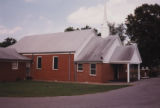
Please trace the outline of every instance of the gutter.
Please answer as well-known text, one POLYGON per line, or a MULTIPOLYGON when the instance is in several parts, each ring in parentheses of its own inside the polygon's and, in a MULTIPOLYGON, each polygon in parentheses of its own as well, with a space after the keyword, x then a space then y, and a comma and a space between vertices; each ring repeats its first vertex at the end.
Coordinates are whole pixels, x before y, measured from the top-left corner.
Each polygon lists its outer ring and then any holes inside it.
POLYGON ((73 61, 76 63, 103 63, 103 61, 73 61))
POLYGON ((75 51, 58 51, 56 52, 22 52, 19 54, 25 54, 23 55, 28 54, 46 54, 59 53, 70 53, 68 54, 73 53, 75 53, 75 51))

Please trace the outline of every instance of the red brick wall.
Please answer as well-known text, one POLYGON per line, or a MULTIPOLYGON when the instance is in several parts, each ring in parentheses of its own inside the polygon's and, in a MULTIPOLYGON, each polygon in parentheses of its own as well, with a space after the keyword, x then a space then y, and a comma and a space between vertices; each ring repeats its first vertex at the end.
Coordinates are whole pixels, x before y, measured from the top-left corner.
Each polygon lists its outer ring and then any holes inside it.
POLYGON ((114 79, 114 72, 113 68, 111 64, 101 63, 97 63, 96 66, 96 76, 90 75, 90 64, 88 63, 84 63, 83 66, 83 72, 77 72, 77 66, 78 65, 74 64, 74 54, 53 54, 51 55, 27 55, 28 57, 33 58, 33 62, 31 66, 31 76, 32 76, 34 80, 38 80, 57 81, 70 81, 87 82, 98 82, 102 83, 107 82, 114 79), (58 65, 59 69, 57 70, 52 70, 52 62, 53 56, 58 56, 59 62, 58 60, 58 65), (36 68, 37 64, 37 56, 41 56, 42 58, 42 69, 38 69, 36 68), (71 57, 70 66, 70 77, 71 79, 69 80, 69 56, 71 57))
POLYGON ((12 63, 10 62, 0 62, 0 81, 16 81, 17 78, 23 80, 25 79, 26 75, 26 63, 24 62, 19 62, 18 65, 18 70, 12 70, 12 63))
POLYGON ((50 55, 30 55, 27 57, 33 58, 33 62, 31 66, 31 76, 32 76, 34 80, 42 80, 53 81, 57 80, 58 81, 74 81, 74 55, 72 54, 54 54, 50 55), (57 56, 58 58, 58 68, 60 69, 56 70, 53 70, 52 68, 52 64, 53 56, 57 56), (41 56, 42 58, 42 67, 41 69, 37 69, 37 56, 41 56), (69 79, 69 56, 70 58, 70 80, 69 79))
POLYGON ((96 75, 94 76, 90 75, 90 64, 88 63, 84 63, 83 66, 83 72, 77 72, 76 77, 77 81, 82 82, 98 82, 102 83, 107 82, 110 80, 113 80, 114 76, 114 74, 112 66, 109 64, 101 63, 97 63, 96 66, 96 75))
POLYGON ((114 70, 111 64, 104 63, 103 65, 102 63, 103 70, 102 68, 103 75, 102 76, 103 82, 108 82, 110 80, 114 80, 114 70))

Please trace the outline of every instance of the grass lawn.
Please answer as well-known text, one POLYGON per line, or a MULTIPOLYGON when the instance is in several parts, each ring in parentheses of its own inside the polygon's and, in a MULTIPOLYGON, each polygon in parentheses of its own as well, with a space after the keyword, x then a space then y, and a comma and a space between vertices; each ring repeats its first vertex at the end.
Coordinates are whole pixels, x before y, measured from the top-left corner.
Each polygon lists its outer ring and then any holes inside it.
POLYGON ((17 82, 6 82, 0 83, 0 97, 37 97, 54 96, 64 96, 79 95, 92 93, 103 92, 108 91, 125 87, 129 86, 127 85, 100 85, 86 84, 68 83, 49 82, 44 82, 32 81, 21 81, 17 82))

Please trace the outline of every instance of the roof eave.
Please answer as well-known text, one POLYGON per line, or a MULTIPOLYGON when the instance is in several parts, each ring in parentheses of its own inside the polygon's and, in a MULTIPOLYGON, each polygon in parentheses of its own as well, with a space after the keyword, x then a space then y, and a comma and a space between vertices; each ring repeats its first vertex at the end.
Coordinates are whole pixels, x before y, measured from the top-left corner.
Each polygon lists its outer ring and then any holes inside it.
POLYGON ((73 53, 75 53, 75 51, 57 51, 53 52, 18 52, 21 54, 43 54, 48 53, 46 54, 57 53, 70 53, 68 54, 73 53))
POLYGON ((28 62, 33 60, 31 59, 10 59, 4 58, 3 60, 1 57, 0 62, 12 62, 16 61, 23 62, 28 62))
POLYGON ((110 61, 111 64, 129 64, 127 63, 132 64, 141 64, 143 62, 137 62, 125 61, 110 61))

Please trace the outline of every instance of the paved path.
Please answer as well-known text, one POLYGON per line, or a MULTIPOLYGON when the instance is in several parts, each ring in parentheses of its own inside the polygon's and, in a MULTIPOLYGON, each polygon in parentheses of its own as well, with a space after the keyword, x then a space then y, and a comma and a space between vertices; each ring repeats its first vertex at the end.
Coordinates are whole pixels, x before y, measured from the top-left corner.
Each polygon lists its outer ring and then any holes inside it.
POLYGON ((124 88, 108 92, 102 93, 92 94, 77 96, 65 96, 55 97, 35 98, 0 98, 0 108, 160 108, 160 78, 152 78, 154 79, 149 79, 141 81, 135 83, 135 86, 124 88))

